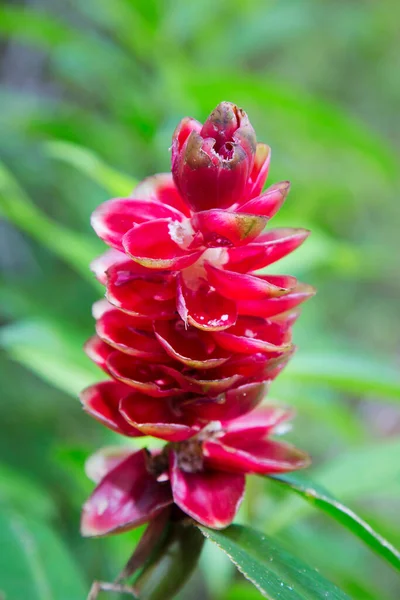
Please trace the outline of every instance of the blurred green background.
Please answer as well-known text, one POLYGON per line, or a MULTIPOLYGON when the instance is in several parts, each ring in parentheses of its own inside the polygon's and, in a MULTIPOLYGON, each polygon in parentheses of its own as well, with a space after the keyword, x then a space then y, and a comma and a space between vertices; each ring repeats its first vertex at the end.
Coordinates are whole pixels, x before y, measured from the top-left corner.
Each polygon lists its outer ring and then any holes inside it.
MULTIPOLYGON (((88 269, 89 260, 104 249, 88 225, 92 209, 111 196, 130 193, 134 180, 169 168, 169 146, 174 125, 186 114, 203 120, 220 100, 230 100, 246 108, 260 139, 273 147, 270 182, 290 178, 293 190, 273 225, 309 227, 314 232, 302 249, 278 265, 279 271, 294 274, 318 288, 318 295, 306 305, 294 335, 300 351, 272 389, 271 397, 297 406, 296 428, 287 436, 313 455, 312 476, 357 511, 395 545, 400 545, 400 498, 399 253, 400 49, 398 0, 248 0, 24 0, 0 3, 0 360, 2 433, 0 440, 0 590, 8 591, 7 600, 72 600, 84 598, 93 578, 113 579, 130 554, 139 532, 102 540, 82 540, 79 534, 79 509, 92 487, 82 471, 85 458, 103 444, 124 443, 82 413, 76 392, 100 377, 81 350, 84 340, 92 334, 91 304, 102 294, 88 269)), ((248 493, 238 519, 277 536, 290 551, 318 569, 356 600, 397 600, 400 596, 400 584, 389 567, 345 530, 264 479, 249 479, 248 493)), ((207 546, 199 568, 179 597, 183 600, 250 600, 260 597, 215 549, 207 546)))

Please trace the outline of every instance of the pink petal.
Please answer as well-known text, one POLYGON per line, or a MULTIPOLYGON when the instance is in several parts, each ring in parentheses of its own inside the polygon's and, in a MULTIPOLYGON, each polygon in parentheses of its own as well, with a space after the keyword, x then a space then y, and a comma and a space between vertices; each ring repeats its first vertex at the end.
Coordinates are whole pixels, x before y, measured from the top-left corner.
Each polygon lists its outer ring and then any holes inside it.
POLYGON ((175 227, 174 222, 169 219, 158 219, 140 225, 126 233, 123 239, 123 245, 125 250, 133 260, 147 268, 153 269, 174 270, 181 270, 193 264, 202 254, 203 250, 190 251, 179 246, 173 239, 173 232, 175 227))
POLYGON ((189 384, 189 391, 199 394, 203 394, 212 397, 216 396, 232 388, 242 378, 238 375, 233 375, 230 377, 215 379, 210 379, 205 376, 200 378, 191 378, 187 376, 186 380, 189 384))
POLYGON ((214 368, 224 363, 231 356, 226 351, 218 347, 212 338, 211 334, 190 326, 186 329, 184 323, 180 320, 175 321, 159 321, 154 323, 154 330, 157 337, 163 347, 169 355, 180 362, 193 368, 202 369, 214 368))
POLYGON ((172 173, 161 173, 148 177, 138 184, 133 193, 134 198, 152 200, 171 206, 179 211, 186 216, 190 216, 190 211, 184 202, 177 189, 173 181, 172 173))
POLYGON ((113 381, 105 381, 100 383, 92 385, 81 392, 80 397, 84 410, 102 424, 116 432, 131 437, 137 437, 142 435, 138 430, 130 426, 120 414, 119 409, 119 404, 121 399, 131 393, 131 389, 127 386, 121 383, 113 381))
POLYGON ((100 205, 93 213, 91 219, 91 223, 93 228, 97 234, 104 242, 118 250, 123 251, 122 239, 125 234, 138 224, 157 219, 166 219, 170 218, 178 221, 182 220, 183 216, 180 212, 169 206, 154 201, 142 200, 131 198, 116 198, 107 201, 100 205))
POLYGON ((224 470, 234 473, 256 473, 264 475, 291 471, 307 467, 311 463, 308 455, 291 445, 270 440, 250 439, 243 439, 238 436, 235 445, 228 445, 218 441, 205 441, 203 445, 206 467, 224 470))
POLYGON ((186 401, 184 405, 186 410, 191 412, 199 418, 205 421, 234 419, 254 409, 263 399, 267 391, 267 385, 258 383, 249 383, 227 391, 216 398, 202 397, 197 398, 186 401))
POLYGON ((259 236, 266 224, 267 218, 260 216, 250 214, 231 212, 224 210, 214 209, 195 213, 191 220, 194 230, 202 233, 204 240, 204 244, 208 247, 224 247, 239 246, 243 244, 247 244, 259 236))
POLYGON ((253 168, 248 181, 246 197, 253 198, 260 194, 267 178, 270 163, 271 151, 267 145, 259 142, 256 147, 256 151, 253 168))
POLYGON ((235 139, 219 148, 213 138, 204 138, 193 129, 178 152, 173 143, 172 156, 172 170, 175 182, 182 196, 191 209, 195 211, 206 210, 214 208, 226 208, 234 204, 236 198, 241 198, 245 192, 250 169, 252 165, 252 157, 248 147, 248 139, 244 140, 243 136, 239 136, 235 139))
POLYGON ((233 141, 238 141, 245 146, 250 159, 253 159, 253 154, 255 151, 255 133, 247 115, 244 110, 230 102, 222 101, 211 113, 203 125, 199 133, 204 138, 212 138, 215 142, 215 151, 219 153, 223 147, 233 141))
POLYGON ((168 366, 164 366, 165 371, 170 373, 179 383, 182 389, 186 391, 198 394, 202 394, 213 397, 233 387, 241 378, 241 376, 235 373, 225 378, 218 369, 210 369, 203 371, 196 369, 187 370, 186 372, 181 373, 168 366))
MULTIPOLYGON (((153 331, 144 330, 142 320, 124 313, 116 309, 114 309, 103 314, 96 322, 96 331, 99 337, 112 347, 127 354, 146 360, 161 362, 170 362, 170 359, 156 338, 153 331)), ((151 321, 147 320, 147 324, 151 325, 151 321)))
POLYGON ((90 359, 107 373, 109 372, 108 368, 106 363, 109 356, 114 350, 113 348, 104 342, 97 336, 93 336, 85 343, 84 348, 85 352, 90 359))
POLYGON ((173 134, 172 143, 172 163, 174 163, 174 159, 178 156, 190 134, 194 131, 200 133, 202 128, 202 124, 198 121, 190 117, 184 117, 179 123, 176 128, 173 134))
POLYGON ((174 405, 166 399, 146 397, 139 393, 123 398, 120 405, 120 410, 126 421, 136 428, 144 435, 148 435, 171 442, 179 442, 188 439, 194 435, 199 431, 200 427, 196 425, 195 419, 191 416, 178 411, 179 406, 178 402, 174 405))
POLYGON ((158 301, 163 301, 171 299, 175 297, 175 286, 174 275, 166 271, 155 271, 142 266, 128 259, 123 262, 108 268, 107 275, 108 280, 112 282, 114 286, 124 289, 127 285, 134 284, 140 288, 140 294, 146 298, 152 298, 158 301))
POLYGON ((104 298, 102 298, 98 300, 92 305, 92 315, 94 319, 99 319, 102 315, 111 310, 115 310, 115 308, 104 298))
POLYGON ((288 194, 290 186, 290 183, 286 181, 275 184, 266 190, 262 195, 252 199, 239 207, 238 211, 249 214, 261 215, 269 219, 271 219, 279 210, 283 204, 288 194))
POLYGON ((171 458, 170 477, 174 502, 187 514, 199 523, 212 528, 219 529, 226 527, 232 522, 238 510, 244 494, 245 482, 244 476, 212 471, 208 471, 193 473, 184 472, 179 467, 177 453, 171 452, 171 458))
POLYGON ((223 296, 236 300, 265 299, 280 296, 286 293, 296 285, 296 278, 288 276, 276 276, 270 275, 266 276, 256 275, 247 275, 218 268, 206 262, 204 266, 207 272, 209 283, 223 296))
POLYGON ((250 379, 250 381, 260 382, 274 379, 279 372, 284 368, 294 352, 294 348, 274 358, 271 358, 260 352, 249 355, 239 354, 233 356, 232 358, 219 368, 221 375, 228 377, 236 374, 243 378, 250 379))
POLYGON ((223 444, 228 446, 236 440, 240 440, 242 436, 253 439, 258 438, 263 438, 274 430, 277 426, 293 417, 294 411, 287 407, 275 405, 267 405, 258 407, 254 410, 245 414, 238 418, 231 420, 225 420, 220 422, 225 433, 220 439, 223 444))
POLYGON ((107 279, 107 270, 114 265, 126 262, 126 255, 119 251, 112 248, 108 250, 100 256, 93 260, 90 265, 90 269, 94 274, 97 280, 104 285, 106 285, 107 279))
POLYGON ((171 273, 163 272, 152 272, 131 261, 112 267, 108 270, 107 299, 112 305, 136 317, 144 317, 148 319, 165 318, 171 318, 176 312, 176 285, 174 277, 171 273))
POLYGON ((111 533, 125 531, 136 527, 157 516, 164 508, 172 503, 169 483, 160 483, 146 469, 146 454, 143 449, 130 456, 107 474, 97 487, 84 505, 81 524, 81 532, 85 537, 106 535, 111 533))
POLYGON ((268 355, 287 352, 291 347, 291 334, 289 329, 283 325, 277 323, 253 316, 254 317, 240 317, 237 321, 236 325, 232 326, 228 331, 216 331, 211 334, 219 345, 223 348, 233 353, 253 354, 255 352, 261 352, 268 355))
POLYGON ((105 476, 119 464, 121 463, 132 454, 132 447, 110 446, 101 449, 97 451, 88 458, 85 463, 85 472, 88 478, 97 483, 102 480, 105 476))
POLYGON ((131 356, 117 351, 114 351, 108 358, 107 363, 107 367, 111 375, 116 379, 142 393, 154 397, 169 397, 177 394, 181 392, 176 381, 163 370, 162 366, 156 363, 148 363, 138 360, 131 356))
POLYGON ((224 265, 226 269, 243 273, 256 270, 261 269, 279 260, 292 252, 302 244, 309 235, 309 231, 302 229, 295 229, 283 228, 268 231, 262 234, 252 243, 246 246, 228 249, 228 262, 224 265))
POLYGON ((183 321, 203 330, 210 331, 221 330, 226 329, 235 323, 237 315, 235 303, 219 294, 215 289, 211 288, 205 279, 199 278, 194 281, 185 278, 182 272, 178 278, 178 296, 177 307, 180 315, 183 321))
POLYGON ((285 312, 281 313, 270 318, 268 320, 279 324, 287 328, 292 327, 299 317, 302 311, 296 307, 295 308, 285 312))
POLYGON ((237 305, 239 314, 250 316, 257 316, 265 318, 269 318, 291 310, 310 298, 315 295, 316 291, 312 286, 305 284, 299 283, 294 290, 283 296, 264 300, 244 300, 238 301, 237 305))

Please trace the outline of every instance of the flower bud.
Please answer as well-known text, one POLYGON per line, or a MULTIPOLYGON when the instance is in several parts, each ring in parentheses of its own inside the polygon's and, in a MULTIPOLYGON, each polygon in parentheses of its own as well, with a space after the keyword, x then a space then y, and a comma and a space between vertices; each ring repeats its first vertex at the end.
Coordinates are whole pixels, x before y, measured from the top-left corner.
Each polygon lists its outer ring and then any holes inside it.
POLYGON ((202 127, 199 122, 189 118, 183 119, 174 132, 172 150, 172 170, 175 183, 183 198, 193 210, 200 211, 215 208, 227 208, 241 200, 248 187, 248 181, 253 168, 256 146, 256 135, 245 112, 232 103, 222 101, 210 115, 202 127))

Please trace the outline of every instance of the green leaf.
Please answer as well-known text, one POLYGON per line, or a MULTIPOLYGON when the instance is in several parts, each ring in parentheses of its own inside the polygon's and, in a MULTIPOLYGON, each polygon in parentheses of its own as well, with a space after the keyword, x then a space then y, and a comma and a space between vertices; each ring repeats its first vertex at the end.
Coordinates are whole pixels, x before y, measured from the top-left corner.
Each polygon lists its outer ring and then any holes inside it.
POLYGON ((0 216, 7 219, 17 227, 29 235, 63 260, 99 289, 99 285, 89 269, 89 264, 94 257, 100 253, 101 247, 95 240, 85 239, 84 235, 71 231, 55 222, 46 215, 37 207, 4 165, 0 164, 0 216))
MULTIPOLYGON (((340 497, 344 501, 352 500, 388 490, 394 482, 399 481, 400 475, 400 463, 398 459, 400 452, 400 440, 388 440, 358 449, 353 449, 349 452, 340 455, 330 462, 313 471, 313 477, 319 485, 329 487, 335 495, 340 497)), ((290 497, 285 501, 281 502, 279 509, 275 514, 273 519, 269 519, 268 532, 274 533, 286 527, 298 518, 311 515, 311 506, 299 502, 296 498, 290 497)))
POLYGON ((275 540, 250 528, 238 525, 232 525, 226 529, 221 531, 212 530, 203 526, 199 527, 203 534, 223 550, 246 578, 252 582, 263 596, 271 600, 327 600, 349 600, 348 596, 333 584, 324 578, 316 571, 292 556, 285 550, 279 546, 275 540))
POLYGON ((83 389, 101 378, 101 373, 89 360, 82 351, 83 340, 72 334, 68 337, 67 332, 44 320, 37 320, 14 323, 0 329, 0 347, 4 348, 13 359, 20 363, 46 381, 57 388, 75 397, 83 389))
POLYGON ((271 479, 290 487, 295 492, 311 504, 319 508, 338 521, 367 544, 370 548, 396 568, 400 570, 400 553, 396 548, 380 535, 373 530, 371 526, 362 519, 349 508, 337 500, 328 492, 322 487, 309 480, 302 475, 297 475, 290 474, 271 477, 271 479))
POLYGON ((42 522, 28 519, 11 512, 0 513, 0 545, 3 550, 0 554, 0 594, 11 600, 65 600, 85 598, 88 590, 81 573, 61 541, 53 530, 42 522))
POLYGON ((308 383, 327 385, 348 393, 364 394, 376 400, 376 396, 391 400, 400 400, 400 378, 398 370, 390 367, 389 360, 385 362, 344 352, 338 354, 300 354, 295 356, 283 373, 282 377, 308 383))
POLYGON ((74 167, 87 176, 113 196, 128 196, 132 191, 138 182, 135 179, 123 174, 109 166, 103 161, 91 150, 70 142, 62 141, 50 141, 45 144, 45 149, 50 157, 64 162, 74 167))
POLYGON ((295 382, 289 378, 285 380, 284 372, 274 381, 271 390, 271 397, 275 397, 297 409, 299 413, 315 422, 317 427, 324 426, 329 428, 335 436, 343 438, 350 445, 360 445, 369 440, 369 436, 365 429, 364 424, 348 402, 339 392, 328 387, 315 389, 308 385, 295 382))
POLYGON ((5 464, 0 463, 0 504, 12 508, 18 508, 18 510, 24 511, 28 514, 39 518, 47 520, 55 516, 55 506, 47 491, 40 486, 32 477, 29 477, 5 464), (29 497, 29 504, 25 501, 29 497))
POLYGON ((44 12, 40 12, 24 7, 1 6, 0 9, 0 32, 4 35, 17 37, 21 39, 26 43, 37 45, 44 49, 53 49, 59 44, 66 43, 72 38, 76 36, 74 30, 69 28, 66 24, 44 12))
POLYGON ((235 583, 222 597, 223 600, 260 600, 260 595, 257 589, 252 588, 249 583, 245 582, 245 583, 239 582, 241 583, 235 583))
POLYGON ((400 482, 400 462, 398 458, 400 454, 400 439, 395 439, 379 440, 370 445, 357 449, 353 449, 338 456, 333 460, 317 469, 315 473, 318 483, 331 489, 335 495, 339 495, 342 498, 357 498, 387 489, 394 482, 400 482))

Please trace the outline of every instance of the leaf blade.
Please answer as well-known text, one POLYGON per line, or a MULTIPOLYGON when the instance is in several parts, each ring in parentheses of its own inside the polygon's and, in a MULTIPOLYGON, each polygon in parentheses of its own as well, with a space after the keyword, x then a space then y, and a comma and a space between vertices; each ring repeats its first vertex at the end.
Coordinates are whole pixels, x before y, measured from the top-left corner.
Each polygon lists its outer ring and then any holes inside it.
POLYGON ((397 371, 385 362, 376 360, 361 356, 355 356, 349 353, 342 352, 338 354, 318 354, 303 355, 295 357, 285 370, 282 376, 291 379, 306 383, 329 385, 344 392, 364 394, 368 396, 373 396, 375 400, 377 395, 391 400, 400 401, 400 378, 397 371))
POLYGON ((226 529, 219 531, 200 526, 199 527, 203 534, 223 550, 245 577, 252 582, 261 594, 270 600, 317 600, 321 599, 340 600, 349 600, 348 596, 333 584, 326 580, 320 574, 292 556, 278 545, 275 540, 250 528, 239 525, 232 525, 226 529))
MULTIPOLYGON (((397 457, 400 451, 400 441, 396 439, 389 439, 384 442, 371 444, 339 455, 314 471, 313 475, 322 486, 328 486, 345 501, 356 499, 388 490, 391 485, 400 478, 400 465, 397 457)), ((292 496, 280 504, 279 510, 275 514, 273 520, 269 522, 268 529, 269 533, 275 533, 285 528, 297 519, 308 516, 311 510, 311 505, 301 503, 300 499, 292 496)))
POLYGON ((0 516, 0 540, 2 548, 7 548, 7 552, 2 552, 0 558, 0 571, 2 575, 0 590, 8 598, 28 598, 32 600, 69 600, 73 598, 84 598, 87 591, 87 587, 77 566, 60 540, 52 529, 40 521, 29 520, 13 512, 7 513, 3 512, 0 516))
POLYGON ((4 349, 12 359, 32 371, 42 379, 51 385, 64 392, 75 397, 86 387, 101 379, 101 373, 80 350, 84 341, 73 335, 69 336, 66 330, 42 319, 15 322, 11 325, 3 326, 0 330, 0 348, 4 349))
POLYGON ((0 216, 6 218, 17 227, 51 251, 68 264, 76 271, 94 285, 97 289, 101 289, 88 267, 90 262, 100 251, 100 247, 97 243, 57 223, 48 217, 35 205, 10 172, 0 162, 0 216))
POLYGON ((91 150, 80 145, 64 141, 58 140, 45 143, 45 149, 48 155, 52 158, 66 163, 75 168, 101 186, 109 193, 114 196, 129 196, 137 183, 135 179, 128 176, 107 165, 100 157, 91 150))
POLYGON ((383 558, 387 560, 396 569, 400 570, 400 552, 389 542, 379 534, 367 523, 353 511, 335 498, 321 486, 314 483, 303 476, 290 474, 270 477, 270 479, 290 487, 294 492, 311 504, 316 506, 343 525, 362 540, 374 551, 383 558))

